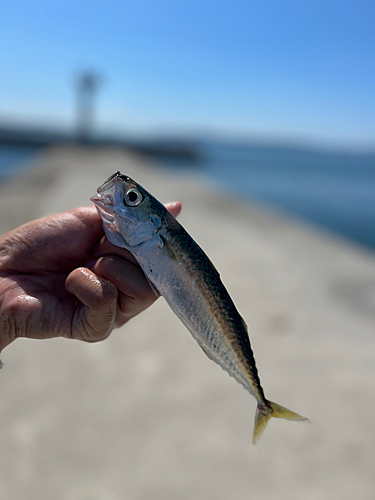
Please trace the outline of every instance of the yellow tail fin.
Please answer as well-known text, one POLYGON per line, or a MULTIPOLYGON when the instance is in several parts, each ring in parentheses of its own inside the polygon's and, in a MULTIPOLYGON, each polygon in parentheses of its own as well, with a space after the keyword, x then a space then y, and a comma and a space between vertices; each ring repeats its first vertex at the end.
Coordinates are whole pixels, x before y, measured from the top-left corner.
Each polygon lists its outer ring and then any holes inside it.
POLYGON ((289 420, 304 421, 309 420, 275 403, 268 401, 266 406, 262 406, 258 405, 256 412, 254 429, 253 438, 253 445, 257 442, 264 430, 270 418, 281 418, 289 420))

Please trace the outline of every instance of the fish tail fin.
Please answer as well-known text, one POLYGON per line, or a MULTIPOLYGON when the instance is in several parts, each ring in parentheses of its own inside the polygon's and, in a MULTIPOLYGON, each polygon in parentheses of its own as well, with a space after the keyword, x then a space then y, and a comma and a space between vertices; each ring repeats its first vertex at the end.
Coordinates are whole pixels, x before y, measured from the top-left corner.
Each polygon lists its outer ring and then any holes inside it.
POLYGON ((303 421, 307 421, 308 419, 297 414, 277 404, 270 401, 267 401, 265 405, 258 404, 255 417, 255 421, 253 437, 253 444, 256 444, 258 440, 263 432, 270 418, 281 418, 289 420, 303 421))

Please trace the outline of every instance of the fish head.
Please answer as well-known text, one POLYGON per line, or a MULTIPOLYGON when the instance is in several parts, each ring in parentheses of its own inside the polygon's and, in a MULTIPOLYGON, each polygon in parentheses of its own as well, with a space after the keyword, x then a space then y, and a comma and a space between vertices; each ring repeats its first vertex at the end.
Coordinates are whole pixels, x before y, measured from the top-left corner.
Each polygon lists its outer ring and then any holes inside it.
POLYGON ((127 176, 117 172, 107 179, 97 190, 97 195, 91 198, 103 220, 103 226, 107 237, 111 243, 124 248, 134 247, 143 243, 154 237, 162 227, 166 216, 167 209, 134 180, 127 176))

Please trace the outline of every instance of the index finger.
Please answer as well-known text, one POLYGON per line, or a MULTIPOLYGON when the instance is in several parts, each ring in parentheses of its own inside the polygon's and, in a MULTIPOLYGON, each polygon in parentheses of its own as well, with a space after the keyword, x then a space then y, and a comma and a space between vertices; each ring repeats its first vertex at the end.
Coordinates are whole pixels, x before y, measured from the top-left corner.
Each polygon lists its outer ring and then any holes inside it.
POLYGON ((127 249, 116 246, 109 242, 109 241, 105 235, 96 246, 93 252, 92 258, 95 260, 105 256, 115 255, 119 256, 128 261, 136 265, 136 260, 132 254, 127 249))

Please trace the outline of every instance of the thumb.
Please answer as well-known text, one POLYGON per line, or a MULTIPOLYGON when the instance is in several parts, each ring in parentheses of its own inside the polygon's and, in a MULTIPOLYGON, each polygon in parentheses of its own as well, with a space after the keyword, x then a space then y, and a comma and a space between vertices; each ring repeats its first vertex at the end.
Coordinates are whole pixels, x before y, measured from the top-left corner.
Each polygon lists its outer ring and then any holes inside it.
POLYGON ((116 287, 110 282, 98 276, 91 271, 85 268, 77 268, 69 274, 65 284, 67 291, 75 295, 80 301, 73 315, 71 329, 71 336, 72 338, 89 342, 94 342, 102 340, 109 336, 114 327, 118 293, 116 287))

